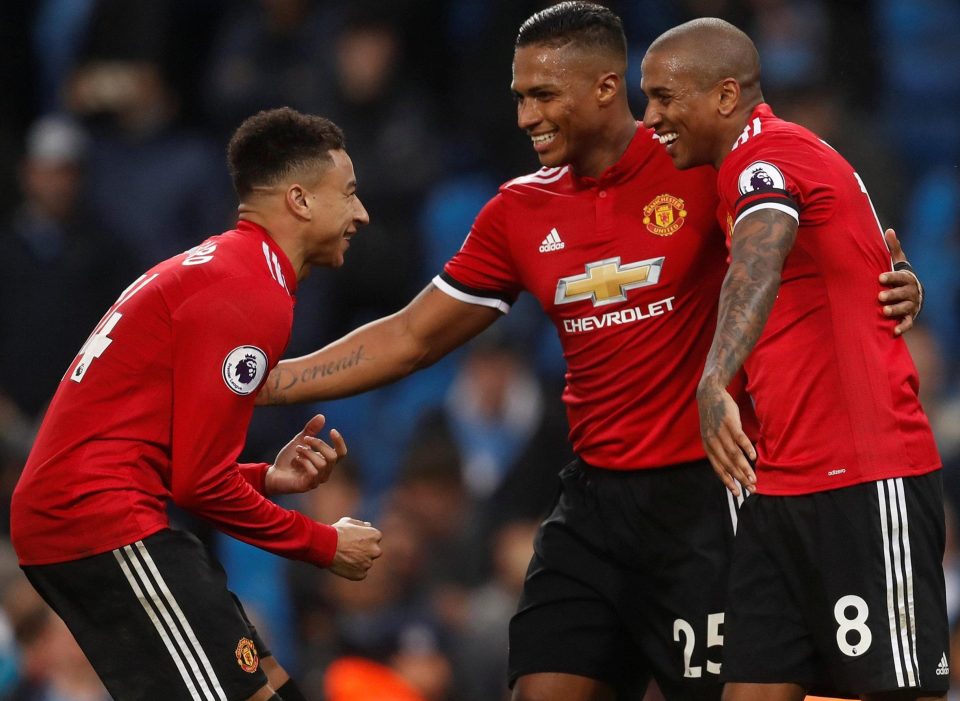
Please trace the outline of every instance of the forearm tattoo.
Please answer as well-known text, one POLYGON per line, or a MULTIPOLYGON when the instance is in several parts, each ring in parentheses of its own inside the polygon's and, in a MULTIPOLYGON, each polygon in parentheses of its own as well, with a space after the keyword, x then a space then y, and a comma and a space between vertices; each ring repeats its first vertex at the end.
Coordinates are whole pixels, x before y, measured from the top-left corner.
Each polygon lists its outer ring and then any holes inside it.
POLYGON ((288 390, 299 384, 308 383, 319 377, 329 377, 356 366, 371 359, 364 351, 364 346, 360 345, 348 354, 335 360, 317 363, 294 370, 280 364, 272 371, 264 388, 268 398, 269 403, 282 403, 288 390))
POLYGON ((783 263, 793 246, 796 237, 797 221, 778 210, 764 209, 751 214, 738 225, 732 238, 731 264, 722 287, 715 336, 707 359, 704 376, 716 379, 718 386, 726 387, 750 353, 760 336, 771 311, 779 289, 783 263))

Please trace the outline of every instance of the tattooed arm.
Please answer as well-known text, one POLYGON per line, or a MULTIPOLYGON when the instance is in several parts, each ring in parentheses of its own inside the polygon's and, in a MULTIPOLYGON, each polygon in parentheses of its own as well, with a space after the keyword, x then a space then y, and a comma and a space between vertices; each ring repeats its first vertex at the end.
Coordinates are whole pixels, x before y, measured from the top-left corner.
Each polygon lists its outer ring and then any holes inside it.
POLYGON ((798 224, 795 219, 777 209, 763 209, 747 215, 736 227, 732 235, 731 263, 721 290, 717 327, 697 393, 703 444, 714 470, 732 493, 739 495, 737 480, 752 492, 756 477, 747 459, 756 460, 755 449, 741 427, 739 409, 726 389, 760 337, 773 306, 779 288, 783 264, 795 241, 798 224))
POLYGON ((489 326, 500 316, 500 312, 491 308, 458 301, 430 284, 418 296, 399 312, 367 324, 312 354, 280 362, 269 375, 257 399, 257 404, 284 404, 331 399, 353 395, 397 380, 433 363, 489 326))

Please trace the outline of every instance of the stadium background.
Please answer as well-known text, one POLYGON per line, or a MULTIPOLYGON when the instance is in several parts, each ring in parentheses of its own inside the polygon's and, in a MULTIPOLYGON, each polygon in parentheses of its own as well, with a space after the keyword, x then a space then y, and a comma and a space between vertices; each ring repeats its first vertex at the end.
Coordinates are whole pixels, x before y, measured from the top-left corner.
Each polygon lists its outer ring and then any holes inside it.
MULTIPOLYGON (((548 3, 529 0, 136 0, 13 0, 0 7, 0 505, 5 508, 40 415, 67 364, 107 305, 143 268, 232 226, 235 206, 224 163, 225 140, 242 119, 258 109, 284 105, 328 116, 344 127, 372 223, 356 238, 342 270, 317 270, 301 289, 290 355, 300 355, 404 304, 434 275, 462 241, 476 212, 502 181, 538 167, 528 141, 517 129, 509 89, 512 42, 521 21, 548 3)), ((553 498, 554 476, 568 453, 560 395, 563 367, 555 334, 528 298, 481 338, 423 373, 380 391, 323 406, 257 410, 244 458, 269 460, 316 408, 345 433, 351 458, 316 494, 288 502, 329 523, 345 513, 373 520, 384 532, 384 555, 365 583, 353 584, 235 543, 177 513, 176 518, 210 539, 275 652, 318 699, 325 683, 331 701, 359 698, 406 698, 433 701, 494 701, 503 697, 506 625, 517 598, 537 517, 553 498), (350 697, 349 682, 360 674, 369 693, 350 697), (357 655, 384 665, 362 670, 357 655)), ((945 462, 951 515, 960 491, 960 55, 960 4, 953 0, 636 0, 607 3, 623 17, 631 47, 630 89, 637 116, 643 114, 638 65, 647 44, 664 29, 694 16, 722 16, 751 33, 762 55, 764 94, 781 116, 806 124, 846 155, 863 176, 884 224, 895 226, 926 286, 925 314, 909 338, 945 462)), ((25 586, 5 539, 0 556, 0 699, 98 699, 70 639, 25 586)), ((960 566, 951 525, 946 566, 951 617, 960 613, 960 566)))

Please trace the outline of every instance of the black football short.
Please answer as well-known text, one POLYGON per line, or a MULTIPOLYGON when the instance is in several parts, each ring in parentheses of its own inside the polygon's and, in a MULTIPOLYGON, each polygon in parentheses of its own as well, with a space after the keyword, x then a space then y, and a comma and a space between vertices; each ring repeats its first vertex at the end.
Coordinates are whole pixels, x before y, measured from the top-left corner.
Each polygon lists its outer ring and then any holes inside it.
POLYGON ((553 511, 540 527, 518 611, 510 623, 510 684, 523 675, 545 672, 568 673, 600 680, 619 690, 621 699, 640 699, 650 677, 655 677, 668 700, 720 699, 721 687, 719 676, 723 631, 725 586, 737 507, 706 461, 652 470, 618 471, 593 468, 577 460, 560 472, 562 491, 553 511))
POLYGON ((793 682, 823 694, 848 696, 898 690, 919 690, 937 696, 948 690, 949 648, 942 561, 945 535, 941 472, 937 471, 918 477, 891 479, 801 496, 751 496, 743 506, 734 552, 727 603, 724 680, 761 683, 793 682))
POLYGON ((227 590, 225 572, 203 544, 189 533, 167 529, 111 552, 71 562, 22 568, 36 589, 63 619, 115 701, 244 701, 268 682, 258 660, 269 655, 233 594, 227 590))

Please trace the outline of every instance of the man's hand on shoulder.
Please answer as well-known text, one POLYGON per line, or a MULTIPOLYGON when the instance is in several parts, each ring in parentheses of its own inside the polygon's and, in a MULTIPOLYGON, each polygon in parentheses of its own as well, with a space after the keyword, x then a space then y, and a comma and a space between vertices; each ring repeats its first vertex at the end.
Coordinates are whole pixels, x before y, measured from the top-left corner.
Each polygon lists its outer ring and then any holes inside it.
POLYGON ((315 436, 325 426, 325 416, 318 414, 309 420, 302 431, 293 438, 278 454, 275 462, 268 470, 265 477, 265 491, 267 495, 299 493, 311 490, 328 479, 333 468, 339 460, 347 455, 347 447, 341 434, 335 429, 330 430, 330 438, 332 446, 315 436))
POLYGON ((332 573, 350 580, 358 581, 365 578, 375 559, 381 556, 380 540, 382 536, 381 532, 369 523, 344 516, 332 526, 338 531, 337 550, 329 569, 332 573))
POLYGON ((879 301, 884 305, 883 312, 886 317, 901 319, 894 330, 894 335, 899 336, 911 329, 922 306, 923 292, 921 283, 907 260, 893 229, 888 229, 883 233, 895 267, 894 271, 880 274, 880 283, 890 288, 879 293, 879 301))

